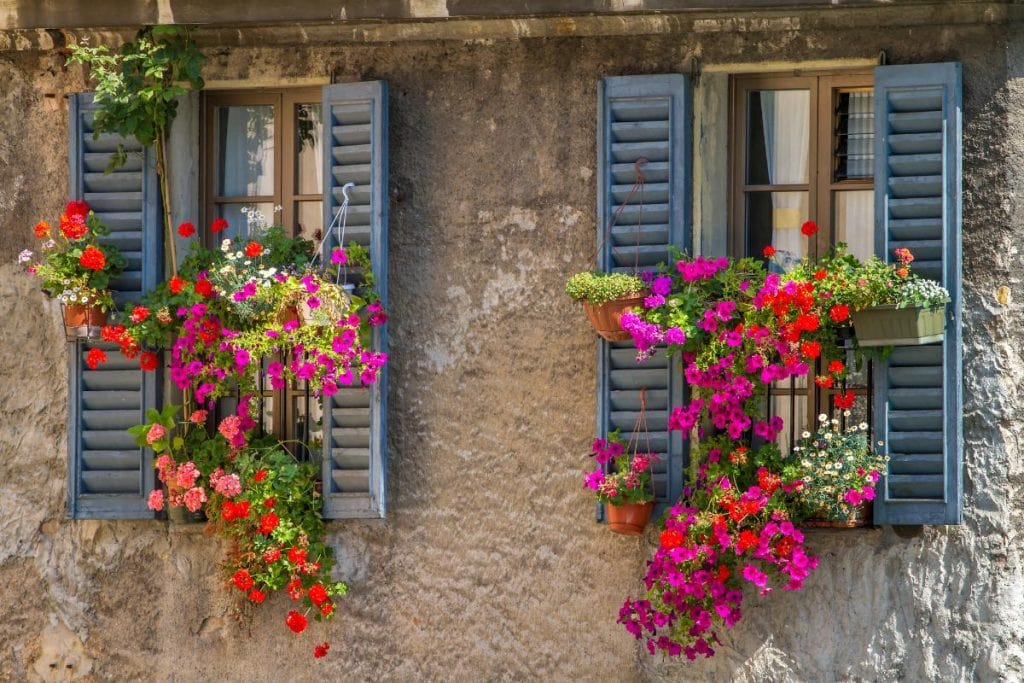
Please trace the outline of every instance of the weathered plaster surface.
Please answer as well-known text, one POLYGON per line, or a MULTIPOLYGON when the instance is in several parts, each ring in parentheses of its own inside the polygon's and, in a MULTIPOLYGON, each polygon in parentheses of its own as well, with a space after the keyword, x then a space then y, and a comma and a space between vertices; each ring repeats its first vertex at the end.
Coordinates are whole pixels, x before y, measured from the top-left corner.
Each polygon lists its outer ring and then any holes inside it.
MULTIPOLYGON (((314 663, 311 638, 295 638, 282 624, 280 604, 267 606, 248 631, 232 622, 217 570, 221 547, 200 533, 172 532, 161 522, 75 522, 64 519, 65 434, 65 354, 55 311, 12 265, 0 267, 0 312, 9 321, 0 356, 0 679, 191 680, 877 680, 1013 680, 1024 676, 1024 586, 1020 532, 1024 516, 1021 404, 1022 258, 1018 235, 1024 214, 1015 192, 1024 170, 1024 41, 1001 29, 978 27, 755 33, 334 47, 210 49, 207 75, 214 79, 275 79, 334 73, 339 80, 385 78, 390 84, 390 289, 392 306, 388 517, 380 521, 331 523, 331 537, 340 557, 338 573, 353 589, 327 635, 333 645, 329 658, 314 663), (886 49, 892 61, 962 60, 965 65, 965 525, 905 535, 889 529, 813 535, 823 562, 804 592, 749 599, 744 618, 710 662, 667 664, 647 657, 614 621, 624 595, 638 588, 648 543, 612 536, 592 521, 592 504, 578 483, 593 428, 594 339, 561 289, 566 275, 589 264, 594 249, 595 91, 599 75, 689 71, 693 56, 705 63, 864 57, 886 49), (999 286, 1010 288, 1006 305, 995 298, 999 286)), ((0 261, 9 263, 30 239, 33 221, 58 212, 66 193, 66 104, 59 94, 82 87, 78 72, 64 72, 51 54, 0 55, 0 261)))

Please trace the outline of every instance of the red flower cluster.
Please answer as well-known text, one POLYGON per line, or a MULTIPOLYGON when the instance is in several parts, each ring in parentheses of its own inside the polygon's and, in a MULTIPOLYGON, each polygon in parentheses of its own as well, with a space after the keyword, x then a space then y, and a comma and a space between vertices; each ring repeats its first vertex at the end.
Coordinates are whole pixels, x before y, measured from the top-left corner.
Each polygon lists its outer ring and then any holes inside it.
POLYGON ((214 292, 212 283, 207 278, 200 278, 196 280, 194 287, 195 292, 201 296, 208 298, 212 296, 214 292))
POLYGON ((184 222, 179 225, 177 229, 178 235, 184 238, 188 238, 194 235, 196 231, 194 224, 190 222, 184 222))
POLYGON ((248 501, 244 501, 234 502, 225 500, 221 507, 221 517, 223 521, 230 522, 235 520, 246 519, 249 517, 250 509, 250 505, 248 501))
POLYGON ((302 614, 294 610, 288 612, 285 621, 286 624, 294 633, 299 634, 305 630, 308 624, 308 619, 302 614))
POLYGON ((328 643, 326 642, 315 646, 314 651, 314 658, 322 658, 326 656, 330 647, 328 643))
POLYGON ((74 201, 67 204, 64 212, 60 217, 60 228, 63 235, 69 240, 75 241, 83 238, 88 231, 86 220, 89 210, 87 203, 80 201, 74 201))
POLYGON ((79 259, 80 264, 87 269, 97 271, 102 270, 106 265, 106 258, 103 252, 95 246, 89 245, 83 252, 79 259))
POLYGON ((211 227, 211 231, 215 233, 225 230, 229 226, 228 221, 222 218, 217 218, 212 222, 211 227))
POLYGON ((232 581, 239 590, 247 591, 253 587, 253 581, 248 571, 244 569, 240 569, 235 572, 232 578, 232 581))
POLYGON ((87 353, 85 361, 89 368, 95 370, 98 366, 107 361, 107 354, 102 350, 98 348, 93 348, 87 353))
POLYGON ((269 535, 278 526, 279 522, 278 514, 271 512, 264 515, 260 518, 259 531, 262 534, 269 535))
POLYGON ((263 246, 259 243, 254 241, 250 241, 246 246, 245 251, 246 256, 250 258, 255 258, 261 255, 263 251, 263 246))

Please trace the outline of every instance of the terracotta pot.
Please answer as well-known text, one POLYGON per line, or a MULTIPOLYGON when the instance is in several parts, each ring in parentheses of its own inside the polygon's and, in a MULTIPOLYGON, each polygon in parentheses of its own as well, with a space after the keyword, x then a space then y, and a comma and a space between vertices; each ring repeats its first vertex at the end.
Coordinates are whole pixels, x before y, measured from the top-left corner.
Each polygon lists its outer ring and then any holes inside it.
POLYGON ((107 314, 97 306, 87 306, 72 304, 63 304, 62 308, 65 327, 67 336, 73 338, 93 336, 97 336, 101 327, 107 324, 107 314))
POLYGON ((654 501, 648 503, 619 505, 605 504, 605 511, 608 528, 615 533, 634 536, 642 534, 652 514, 654 501))
POLYGON ((293 321, 299 321, 300 319, 298 311, 296 306, 293 305, 284 307, 277 312, 277 322, 283 325, 293 321))
POLYGON ((194 513, 183 507, 177 507, 167 506, 167 516, 169 521, 175 524, 192 524, 205 523, 207 520, 207 516, 202 508, 198 511, 194 513))
POLYGON ((648 293, 644 292, 639 294, 624 297, 601 304, 592 304, 586 300, 582 301, 584 310, 592 326, 601 337, 609 341, 624 341, 631 338, 630 334, 621 329, 621 317, 628 309, 641 307, 648 293))
POLYGON ((841 519, 815 518, 806 519, 801 525, 808 528, 832 528, 837 529, 867 527, 872 525, 873 521, 873 504, 870 502, 865 502, 855 508, 851 513, 849 517, 841 519))

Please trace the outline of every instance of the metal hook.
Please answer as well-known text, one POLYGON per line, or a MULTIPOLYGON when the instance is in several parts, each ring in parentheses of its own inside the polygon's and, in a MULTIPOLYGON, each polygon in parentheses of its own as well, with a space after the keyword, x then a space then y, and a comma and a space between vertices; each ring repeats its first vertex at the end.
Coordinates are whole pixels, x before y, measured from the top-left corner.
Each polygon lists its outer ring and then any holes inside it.
POLYGON ((345 202, 348 203, 350 199, 348 192, 349 189, 355 187, 355 183, 350 181, 350 182, 345 183, 341 189, 345 202))

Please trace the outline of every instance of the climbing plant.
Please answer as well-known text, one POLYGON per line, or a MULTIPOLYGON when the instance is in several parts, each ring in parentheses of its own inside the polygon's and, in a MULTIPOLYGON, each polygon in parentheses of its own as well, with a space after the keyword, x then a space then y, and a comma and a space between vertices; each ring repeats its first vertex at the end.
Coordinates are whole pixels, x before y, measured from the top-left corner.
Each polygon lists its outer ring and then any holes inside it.
MULTIPOLYGON (((76 45, 71 48, 68 63, 81 64, 89 69, 89 76, 95 82, 94 101, 98 105, 93 123, 95 136, 104 133, 112 133, 127 137, 134 137, 142 146, 154 148, 163 208, 163 220, 168 236, 172 268, 176 273, 176 258, 170 212, 170 195, 167 156, 167 138, 178 109, 178 98, 192 89, 203 88, 201 73, 203 55, 191 39, 187 28, 176 26, 154 26, 141 29, 133 41, 127 42, 115 53, 105 46, 76 45)), ((127 157, 122 145, 111 157, 108 171, 123 165, 127 157)))

